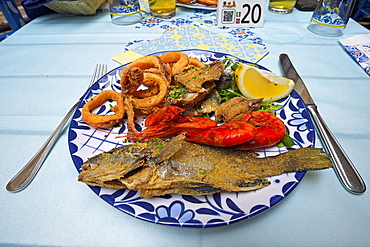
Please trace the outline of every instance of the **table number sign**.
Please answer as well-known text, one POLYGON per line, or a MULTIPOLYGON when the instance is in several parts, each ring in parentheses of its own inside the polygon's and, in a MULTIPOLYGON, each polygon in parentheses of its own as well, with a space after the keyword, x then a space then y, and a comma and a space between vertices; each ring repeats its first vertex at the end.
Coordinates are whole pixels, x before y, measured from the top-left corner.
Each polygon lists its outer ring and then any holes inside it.
POLYGON ((264 14, 266 1, 264 0, 219 0, 217 10, 217 19, 219 27, 262 27, 264 23, 264 14))

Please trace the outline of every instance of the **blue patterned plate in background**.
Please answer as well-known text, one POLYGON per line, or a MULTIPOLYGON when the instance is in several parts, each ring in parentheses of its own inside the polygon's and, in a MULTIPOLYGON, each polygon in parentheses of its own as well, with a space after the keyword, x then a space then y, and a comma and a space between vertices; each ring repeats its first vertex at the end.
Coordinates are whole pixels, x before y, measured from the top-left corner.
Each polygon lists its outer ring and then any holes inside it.
MULTIPOLYGON (((158 224, 182 227, 205 228, 227 225, 258 215, 280 202, 296 187, 304 176, 305 172, 283 174, 278 176, 270 177, 271 185, 252 192, 224 192, 203 196, 194 196, 175 194, 149 198, 140 198, 140 192, 124 189, 120 190, 89 186, 98 196, 114 207, 138 219, 158 224)), ((68 139, 69 148, 72 159, 77 170, 81 173, 81 166, 88 158, 116 147, 125 144, 125 138, 116 138, 127 131, 126 124, 110 129, 97 129, 88 125, 82 121, 81 116, 82 107, 88 100, 102 91, 109 90, 120 92, 119 73, 125 66, 125 64, 109 72, 101 78, 87 91, 74 114, 69 128, 68 139)), ((313 124, 304 103, 294 89, 289 96, 276 103, 283 106, 275 114, 283 121, 289 130, 290 135, 296 144, 292 149, 303 147, 313 147, 315 139, 313 124)), ((240 62, 248 63, 248 62, 227 54, 201 50, 184 50, 183 52, 206 63, 216 60, 222 60, 227 57, 240 62)), ((262 157, 275 155, 287 151, 287 148, 270 147, 256 150, 262 157)), ((103 114, 109 112, 109 103, 98 108, 98 113, 103 114)), ((139 117, 135 121, 138 129, 142 128, 143 119, 139 117)), ((160 52, 152 55, 160 55, 166 52, 160 52)), ((267 69, 261 66, 256 65, 262 69, 267 69)))
POLYGON ((217 5, 210 5, 210 6, 198 3, 197 2, 193 3, 182 3, 178 1, 176 2, 176 6, 178 6, 193 9, 199 9, 212 11, 216 11, 217 9, 217 5))

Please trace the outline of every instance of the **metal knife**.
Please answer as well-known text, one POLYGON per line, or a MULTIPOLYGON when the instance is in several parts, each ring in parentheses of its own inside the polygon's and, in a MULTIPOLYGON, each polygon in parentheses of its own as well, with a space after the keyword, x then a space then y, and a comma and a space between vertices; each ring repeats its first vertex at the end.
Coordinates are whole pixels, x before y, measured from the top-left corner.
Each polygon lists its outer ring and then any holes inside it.
POLYGON ((280 54, 279 59, 285 76, 295 82, 295 88, 294 88, 301 97, 305 104, 312 118, 319 136, 323 143, 325 151, 328 153, 333 163, 334 170, 345 189, 352 193, 357 194, 365 192, 366 186, 363 180, 353 164, 340 145, 320 115, 317 108, 304 83, 292 64, 287 54, 280 54))

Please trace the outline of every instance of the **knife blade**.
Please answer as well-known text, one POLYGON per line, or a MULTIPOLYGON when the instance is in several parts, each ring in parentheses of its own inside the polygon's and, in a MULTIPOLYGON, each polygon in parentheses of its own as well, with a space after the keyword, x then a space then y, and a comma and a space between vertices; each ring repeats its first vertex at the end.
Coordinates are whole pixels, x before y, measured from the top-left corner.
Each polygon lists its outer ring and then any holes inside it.
POLYGON ((294 81, 295 85, 294 89, 300 96, 304 102, 313 120, 320 139, 322 140, 324 149, 329 155, 332 161, 334 170, 345 189, 354 194, 364 193, 366 190, 366 186, 362 178, 349 158, 324 121, 319 113, 316 105, 305 85, 303 81, 294 67, 287 54, 280 54, 279 58, 282 69, 286 77, 294 81))

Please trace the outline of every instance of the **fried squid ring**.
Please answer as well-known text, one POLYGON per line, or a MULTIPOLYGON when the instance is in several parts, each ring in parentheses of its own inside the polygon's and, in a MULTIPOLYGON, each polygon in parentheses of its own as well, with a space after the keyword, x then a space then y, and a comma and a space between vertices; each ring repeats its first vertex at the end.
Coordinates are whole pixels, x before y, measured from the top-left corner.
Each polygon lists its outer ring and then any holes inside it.
MULTIPOLYGON (((170 73, 171 72, 167 71, 166 67, 160 58, 156 56, 150 55, 149 56, 145 56, 137 59, 132 62, 126 66, 126 68, 130 68, 137 67, 141 69, 141 70, 145 70, 154 68, 158 69, 159 72, 166 76, 170 74, 170 73)), ((124 70, 122 70, 120 75, 122 79, 122 77, 124 72, 124 70)))
POLYGON ((164 73, 164 66, 161 60, 157 56, 149 55, 150 56, 145 56, 137 59, 133 61, 125 67, 128 68, 138 67, 141 68, 143 70, 151 68, 156 68, 160 70, 160 71, 164 73))
POLYGON ((171 70, 171 75, 172 77, 176 75, 184 68, 189 65, 189 60, 188 56, 184 53, 180 52, 168 52, 170 53, 166 53, 160 56, 160 58, 164 64, 174 63, 173 64, 171 70))
POLYGON ((199 61, 197 58, 189 58, 189 65, 192 65, 199 68, 202 68, 206 66, 203 62, 199 61))
POLYGON ((153 96, 159 93, 159 86, 157 85, 152 85, 154 86, 149 86, 148 89, 146 89, 135 91, 132 95, 138 98, 144 98, 148 97, 153 96))
POLYGON ((159 93, 155 95, 148 97, 142 98, 138 98, 132 95, 130 96, 130 100, 133 104, 134 107, 138 109, 155 107, 161 104, 164 100, 168 91, 168 88, 167 81, 164 76, 158 75, 159 74, 148 73, 144 73, 144 84, 146 80, 155 81, 156 83, 159 87, 159 93))
POLYGON ((157 68, 151 68, 144 71, 137 67, 127 68, 127 67, 122 70, 121 75, 122 75, 120 83, 121 83, 122 93, 125 97, 128 95, 132 95, 138 98, 143 98, 151 96, 158 94, 159 90, 159 86, 157 85, 156 81, 148 80, 144 80, 144 73, 150 73, 162 75, 157 68), (146 86, 149 88, 141 90, 136 90, 142 85, 146 86))
POLYGON ((104 91, 100 93, 91 99, 83 106, 82 111, 82 118, 84 122, 94 127, 105 128, 110 128, 119 123, 123 117, 125 112, 124 107, 122 96, 121 94, 111 90, 107 90, 109 91, 104 91), (112 109, 116 114, 101 116, 90 112, 100 106, 109 99, 116 101, 117 105, 112 109))
MULTIPOLYGON (((172 79, 171 76, 171 69, 168 65, 164 64, 165 68, 166 71, 165 76, 168 82, 168 85, 170 85, 172 79)), ((155 68, 149 68, 151 69, 147 69, 142 72, 148 73, 152 73, 162 75, 164 74, 162 73, 157 69, 155 68)), ((145 82, 145 85, 147 86, 151 86, 154 84, 150 84, 150 82, 145 82)))
POLYGON ((130 99, 131 94, 133 94, 142 83, 144 79, 144 74, 142 69, 138 67, 129 67, 127 66, 121 71, 120 76, 121 76, 120 81, 123 101, 124 103, 124 107, 126 112, 127 118, 128 133, 137 133, 138 131, 136 130, 134 121, 135 113, 133 109, 133 105, 130 99))
POLYGON ((141 84, 143 80, 144 76, 142 75, 144 74, 142 70, 138 67, 134 67, 130 68, 126 67, 120 72, 121 78, 120 82, 122 90, 122 94, 131 94, 135 92, 141 84))

